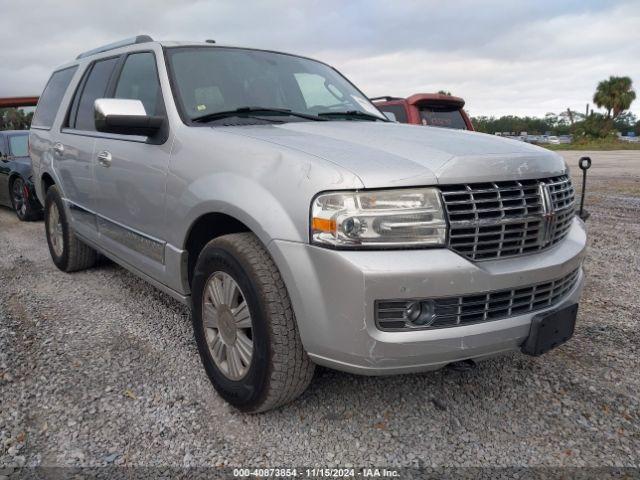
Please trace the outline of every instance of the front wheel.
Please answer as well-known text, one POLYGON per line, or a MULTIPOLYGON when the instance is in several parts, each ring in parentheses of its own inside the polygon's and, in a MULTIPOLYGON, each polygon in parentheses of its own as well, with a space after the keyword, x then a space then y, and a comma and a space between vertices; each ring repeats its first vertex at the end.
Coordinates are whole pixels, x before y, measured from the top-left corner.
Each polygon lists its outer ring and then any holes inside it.
POLYGON ((194 334, 204 367, 214 387, 226 401, 243 411, 256 413, 272 409, 292 401, 305 390, 313 377, 314 365, 304 351, 291 305, 284 283, 273 261, 255 235, 248 233, 239 233, 220 237, 208 243, 198 257, 192 284, 194 334))

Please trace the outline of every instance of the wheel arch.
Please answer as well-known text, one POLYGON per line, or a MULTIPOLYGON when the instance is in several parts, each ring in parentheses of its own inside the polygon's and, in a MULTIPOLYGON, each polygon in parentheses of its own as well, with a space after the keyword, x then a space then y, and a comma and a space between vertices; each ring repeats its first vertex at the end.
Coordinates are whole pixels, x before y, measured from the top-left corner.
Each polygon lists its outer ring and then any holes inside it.
POLYGON ((191 285, 193 273, 198 256, 207 243, 212 240, 223 235, 234 233, 247 232, 255 233, 243 222, 231 215, 220 212, 209 212, 201 215, 192 222, 187 232, 183 246, 187 253, 186 277, 190 287, 191 285))
POLYGON ((13 187, 13 182, 18 178, 22 178, 22 176, 19 172, 15 171, 11 171, 9 175, 8 180, 9 193, 11 193, 12 185, 13 187))
POLYGON ((53 185, 57 184, 56 183, 52 176, 47 172, 44 172, 41 177, 41 186, 43 195, 46 195, 47 190, 53 185))
POLYGON ((199 178, 190 185, 188 189, 181 193, 180 198, 168 212, 168 216, 176 219, 179 226, 172 232, 168 232, 168 242, 187 253, 187 258, 181 267, 183 282, 191 286, 191 278, 198 255, 207 242, 222 235, 243 232, 252 232, 268 251, 273 238, 282 238, 297 240, 300 236, 300 229, 290 211, 282 204, 286 202, 254 179, 233 174, 216 174, 199 178))

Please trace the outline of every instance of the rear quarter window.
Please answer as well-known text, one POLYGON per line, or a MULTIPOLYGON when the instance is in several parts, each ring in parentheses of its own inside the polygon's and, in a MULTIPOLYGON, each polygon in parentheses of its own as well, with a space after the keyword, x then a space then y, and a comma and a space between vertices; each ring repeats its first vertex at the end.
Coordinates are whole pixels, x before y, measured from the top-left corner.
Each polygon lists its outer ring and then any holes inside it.
POLYGON ((51 128, 65 93, 78 67, 74 66, 66 69, 54 72, 48 82, 39 100, 32 122, 32 127, 41 128, 51 128))

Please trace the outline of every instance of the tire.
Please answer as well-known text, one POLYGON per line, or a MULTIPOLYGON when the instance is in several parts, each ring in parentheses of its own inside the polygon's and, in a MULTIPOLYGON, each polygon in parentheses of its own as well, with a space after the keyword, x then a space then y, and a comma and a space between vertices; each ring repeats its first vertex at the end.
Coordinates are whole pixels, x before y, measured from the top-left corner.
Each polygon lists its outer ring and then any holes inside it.
POLYGON ((16 177, 10 182, 9 191, 12 207, 20 221, 31 221, 39 219, 41 213, 36 211, 31 207, 28 191, 24 181, 21 177, 16 177))
POLYGON ((215 389, 229 403, 242 411, 252 413, 262 412, 279 407, 293 400, 303 393, 313 377, 314 365, 307 355, 301 342, 295 318, 285 285, 275 264, 256 236, 251 233, 239 233, 222 236, 209 242, 201 252, 196 263, 192 285, 193 310, 192 315, 195 338, 203 365, 215 389), (242 350, 241 345, 249 336, 252 343, 252 355, 249 363, 239 354, 241 370, 245 373, 240 377, 232 375, 232 349, 242 350), (231 294, 232 302, 215 306, 215 288, 221 297, 229 278, 235 283, 237 295, 231 294), (236 340, 225 339, 225 325, 229 326, 229 319, 235 320, 236 340), (248 308, 249 319, 233 312, 244 311, 242 300, 248 308), (205 319, 209 323, 213 317, 218 329, 205 327, 205 319), (218 347, 218 364, 214 358, 214 350, 216 343, 218 347), (226 355, 226 366, 220 359, 226 355), (231 308, 235 301, 237 306, 231 308))
POLYGON ((47 191, 44 210, 45 228, 48 246, 54 264, 61 270, 65 272, 78 271, 92 267, 96 263, 97 252, 78 239, 70 226, 62 198, 57 187, 53 185, 47 191))

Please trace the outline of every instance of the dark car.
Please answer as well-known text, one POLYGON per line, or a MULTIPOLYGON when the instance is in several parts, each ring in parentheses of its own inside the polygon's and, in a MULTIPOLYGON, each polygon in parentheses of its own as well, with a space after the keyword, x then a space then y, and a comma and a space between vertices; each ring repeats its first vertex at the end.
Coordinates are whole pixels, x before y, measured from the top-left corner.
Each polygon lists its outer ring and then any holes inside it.
POLYGON ((0 131, 0 204, 14 209, 19 219, 23 221, 36 220, 42 217, 42 207, 36 196, 32 178, 31 161, 29 156, 28 147, 29 131, 0 131))
POLYGON ((380 110, 386 113, 392 113, 397 121, 403 123, 467 130, 474 130, 471 120, 463 109, 465 102, 462 98, 438 93, 422 93, 413 95, 407 98, 393 97, 377 97, 371 99, 380 110))

